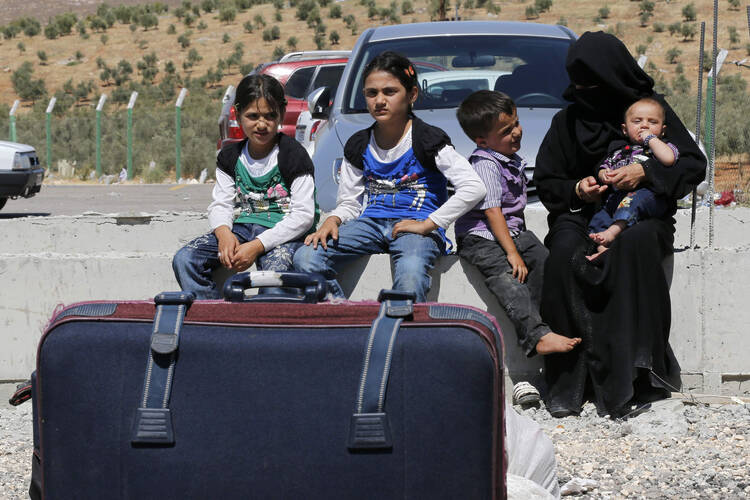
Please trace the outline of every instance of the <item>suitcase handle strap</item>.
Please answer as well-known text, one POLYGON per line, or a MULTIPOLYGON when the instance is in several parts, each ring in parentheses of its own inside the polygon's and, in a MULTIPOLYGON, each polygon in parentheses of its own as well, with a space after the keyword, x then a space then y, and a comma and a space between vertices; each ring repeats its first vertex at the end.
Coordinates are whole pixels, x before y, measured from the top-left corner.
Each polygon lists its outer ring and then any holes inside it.
POLYGON ((180 331, 184 320, 185 313, 195 299, 193 292, 164 292, 154 298, 156 309, 140 407, 136 411, 131 444, 153 444, 170 445, 174 444, 174 436, 170 411, 168 407, 178 348, 180 331))
POLYGON ((402 322, 413 314, 414 293, 391 290, 382 290, 378 298, 381 303, 379 313, 372 325, 366 345, 356 404, 356 409, 351 418, 348 448, 352 450, 365 449, 387 449, 392 447, 391 435, 384 407, 390 367, 395 340, 402 322))

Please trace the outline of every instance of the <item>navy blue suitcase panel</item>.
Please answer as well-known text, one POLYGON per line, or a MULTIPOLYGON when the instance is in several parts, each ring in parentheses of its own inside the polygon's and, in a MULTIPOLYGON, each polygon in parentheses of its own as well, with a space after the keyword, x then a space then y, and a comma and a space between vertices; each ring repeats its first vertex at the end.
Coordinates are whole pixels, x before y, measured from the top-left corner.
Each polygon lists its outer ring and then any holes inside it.
POLYGON ((315 305, 196 303, 190 308, 181 332, 169 405, 175 442, 169 446, 132 445, 135 414, 141 400, 152 328, 153 302, 118 304, 112 314, 100 317, 70 315, 57 320, 45 334, 39 348, 35 400, 37 412, 44 498, 496 498, 504 496, 501 343, 489 317, 469 308, 459 308, 475 320, 436 319, 452 309, 441 306, 416 305, 413 318, 402 323, 394 345, 384 405, 393 447, 373 450, 350 450, 348 443, 370 325, 378 312, 378 305, 315 305))

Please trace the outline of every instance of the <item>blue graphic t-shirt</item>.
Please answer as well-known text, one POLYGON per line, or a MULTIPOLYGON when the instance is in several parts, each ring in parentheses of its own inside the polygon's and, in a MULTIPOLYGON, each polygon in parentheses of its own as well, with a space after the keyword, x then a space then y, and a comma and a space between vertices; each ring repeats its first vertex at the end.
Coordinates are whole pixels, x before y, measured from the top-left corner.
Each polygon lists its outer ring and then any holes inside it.
MULTIPOLYGON (((417 159, 412 147, 394 162, 385 163, 377 160, 368 146, 363 156, 364 160, 363 173, 367 198, 366 206, 361 217, 424 220, 447 200, 447 180, 438 169, 425 169, 417 159)), ((449 245, 444 229, 439 228, 438 232, 449 245)))

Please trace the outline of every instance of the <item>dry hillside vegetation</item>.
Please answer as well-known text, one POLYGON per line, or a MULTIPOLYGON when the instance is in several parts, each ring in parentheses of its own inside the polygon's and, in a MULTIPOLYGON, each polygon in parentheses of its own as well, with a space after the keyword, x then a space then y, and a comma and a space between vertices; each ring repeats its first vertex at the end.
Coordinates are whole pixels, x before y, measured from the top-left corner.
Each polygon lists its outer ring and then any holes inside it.
MULTIPOLYGON (((256 5, 244 11, 238 11, 232 22, 220 22, 218 11, 202 12, 189 28, 174 15, 174 10, 181 2, 171 0, 161 2, 170 6, 169 12, 158 16, 158 27, 145 30, 140 26, 133 32, 127 24, 116 23, 104 33, 87 29, 88 39, 82 38, 77 32, 54 39, 45 39, 44 32, 30 38, 22 33, 13 38, 0 40, 0 104, 11 104, 17 97, 11 82, 11 74, 26 60, 34 65, 34 77, 44 80, 48 93, 52 94, 71 78, 74 83, 93 81, 92 101, 101 92, 112 92, 100 79, 96 61, 100 58, 113 67, 123 58, 135 66, 144 55, 155 52, 158 58, 156 83, 163 77, 165 64, 171 60, 181 75, 200 76, 216 66, 217 61, 231 54, 237 41, 244 45, 243 64, 270 61, 275 47, 289 51, 288 39, 295 36, 298 50, 315 49, 314 30, 295 17, 296 9, 284 1, 280 21, 275 21, 276 8, 271 3, 256 5), (203 59, 188 70, 183 70, 183 63, 193 47, 203 59), (278 27, 279 39, 271 41, 263 41, 263 31, 278 27), (184 49, 177 39, 187 31, 191 31, 190 46, 184 49), (46 54, 47 62, 43 64, 38 57, 39 50, 46 54), (244 24, 253 23, 253 33, 247 33, 244 24), (175 26, 174 34, 168 34, 170 24, 175 26), (265 28, 257 21, 261 18, 266 22, 265 28)), ((643 50, 658 72, 671 82, 678 64, 668 63, 668 52, 676 48, 680 53, 675 60, 682 63, 694 94, 697 77, 699 34, 686 41, 681 34, 670 35, 668 26, 683 21, 682 9, 690 3, 695 5, 696 23, 707 21, 706 48, 710 54, 711 43, 712 1, 653 0, 653 16, 643 24, 638 15, 642 2, 626 1, 553 0, 550 9, 528 20, 527 10, 534 5, 533 1, 495 1, 500 10, 498 14, 488 13, 487 8, 459 10, 463 19, 527 20, 544 23, 564 22, 578 34, 588 30, 612 30, 625 42, 633 54, 643 50), (604 19, 601 14, 604 8, 609 11, 604 19)), ((368 18, 368 8, 356 0, 344 0, 319 8, 322 21, 326 26, 325 43, 328 48, 351 48, 359 34, 367 27, 388 23, 388 19, 368 18), (354 35, 342 20, 348 15, 355 16, 357 27, 354 35), (341 7, 342 18, 329 18, 332 6, 341 7), (331 46, 329 37, 334 30, 340 35, 339 44, 331 46)), ((1 24, 25 16, 35 17, 44 26, 49 16, 62 12, 74 12, 80 20, 93 13, 100 2, 92 0, 4 0, 1 24)), ((720 5, 719 46, 730 50, 727 62, 747 58, 748 31, 744 8, 732 10, 729 0, 721 0, 720 5), (729 26, 735 27, 740 42, 731 44, 729 26)), ((396 11, 402 23, 429 21, 431 9, 427 1, 415 0, 412 13, 402 14, 402 3, 396 3, 396 11)), ((231 66, 217 85, 236 83, 240 76, 238 66, 231 66)), ((750 69, 726 63, 721 75, 741 73, 744 78, 750 77, 750 69)), ((109 1, 109 6, 142 3, 132 0, 109 1)), ((393 5, 383 0, 378 0, 378 8, 393 5)), ((448 10, 451 15, 456 7, 452 6, 448 10)))

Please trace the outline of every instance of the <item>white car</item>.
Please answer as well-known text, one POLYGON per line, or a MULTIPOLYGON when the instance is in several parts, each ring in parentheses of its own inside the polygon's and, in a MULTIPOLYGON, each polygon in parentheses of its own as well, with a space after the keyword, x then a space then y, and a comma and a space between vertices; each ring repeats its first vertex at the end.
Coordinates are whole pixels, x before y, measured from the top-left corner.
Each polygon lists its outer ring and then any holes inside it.
POLYGON ((18 197, 30 198, 41 190, 45 170, 40 165, 39 159, 33 146, 12 142, 0 141, 0 209, 4 206, 9 198, 14 199, 18 197))
POLYGON ((512 71, 465 70, 459 71, 436 71, 419 75, 419 81, 422 93, 429 95, 433 99, 438 100, 445 104, 452 106, 457 106, 472 93, 481 90, 493 90, 499 78, 504 75, 509 75, 512 71))
POLYGON ((307 151, 311 158, 314 154, 315 142, 315 137, 318 131, 325 122, 326 120, 313 118, 309 110, 305 110, 299 115, 296 126, 295 138, 307 151))

